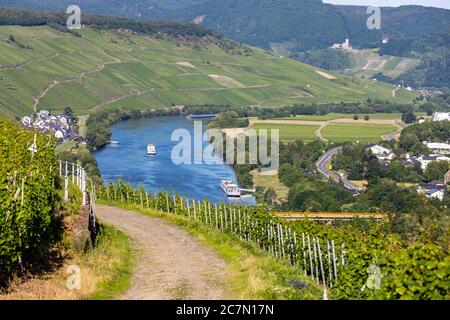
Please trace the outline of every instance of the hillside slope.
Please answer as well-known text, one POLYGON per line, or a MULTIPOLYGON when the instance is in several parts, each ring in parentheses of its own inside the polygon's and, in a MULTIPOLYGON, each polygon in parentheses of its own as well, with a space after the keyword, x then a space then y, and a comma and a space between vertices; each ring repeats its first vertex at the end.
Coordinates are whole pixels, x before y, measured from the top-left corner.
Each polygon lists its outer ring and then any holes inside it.
MULTIPOLYGON (((382 36, 392 39, 406 39, 416 37, 426 38, 431 33, 447 29, 450 23, 450 10, 418 6, 404 6, 392 8, 382 7, 382 30, 370 30, 366 27, 367 13, 367 6, 347 6, 327 4, 319 0, 191 0, 127 0, 117 1, 95 0, 80 0, 76 2, 84 12, 121 16, 140 19, 159 18, 192 21, 197 18, 197 22, 221 32, 230 38, 260 47, 269 48, 272 43, 283 43, 296 51, 324 48, 349 36, 356 46, 363 48, 379 46, 382 36)), ((68 0, 3 0, 1 5, 5 7, 14 7, 65 10, 74 1, 68 0)))
MULTIPOLYGON (((352 44, 355 48, 362 49, 380 48, 382 53, 395 56, 421 59, 422 63, 399 80, 416 87, 424 86, 443 87, 450 87, 449 70, 450 42, 438 48, 421 45, 431 40, 434 45, 440 31, 448 35, 450 23, 450 10, 430 7, 417 6, 381 7, 382 19, 381 30, 369 30, 366 25, 368 17, 367 6, 347 6, 326 4, 319 0, 176 0, 129 0, 117 1, 95 0, 78 0, 83 13, 96 13, 140 19, 168 19, 197 23, 220 32, 231 39, 274 51, 286 56, 294 57, 303 52, 310 50, 324 49, 337 42, 341 43, 346 38, 350 38, 352 44), (388 43, 383 44, 382 39, 389 39, 388 43), (420 51, 426 47, 425 53, 420 51)), ((1 5, 7 7, 15 7, 65 10, 72 0, 3 0, 1 5)))
POLYGON ((163 39, 159 36, 151 37, 124 30, 119 31, 85 28, 77 34, 63 32, 48 26, 25 27, 17 26, 1 26, 0 34, 0 113, 10 116, 29 114, 34 110, 46 108, 59 109, 69 106, 80 115, 101 109, 125 106, 139 109, 165 107, 175 104, 216 104, 273 106, 296 103, 315 103, 349 101, 384 100, 394 100, 400 103, 408 103, 415 96, 407 91, 398 91, 394 99, 392 95, 392 85, 348 77, 336 74, 324 76, 318 69, 293 60, 279 57, 256 48, 250 48, 209 36, 190 41, 184 39, 163 39))

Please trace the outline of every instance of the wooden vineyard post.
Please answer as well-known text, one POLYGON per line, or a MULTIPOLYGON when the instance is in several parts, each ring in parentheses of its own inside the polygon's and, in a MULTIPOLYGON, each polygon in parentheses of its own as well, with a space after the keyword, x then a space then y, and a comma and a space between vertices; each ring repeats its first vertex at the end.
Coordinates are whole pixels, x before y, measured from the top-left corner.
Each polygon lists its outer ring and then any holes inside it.
POLYGON ((305 276, 307 273, 306 259, 305 248, 305 236, 303 232, 302 235, 302 253, 304 265, 305 276))
POLYGON ((345 245, 343 242, 341 245, 341 257, 342 267, 345 263, 345 261, 344 256, 346 252, 345 249, 345 245))
POLYGON ((80 165, 77 165, 76 174, 77 172, 76 179, 76 183, 79 188, 80 188, 80 165))
POLYGON ((205 223, 208 224, 208 218, 207 209, 206 200, 204 203, 205 217, 205 223))
POLYGON ((76 164, 72 163, 72 183, 74 183, 75 177, 75 165, 76 164))
POLYGON ((227 210, 225 206, 222 208, 224 208, 224 212, 225 226, 225 230, 228 230, 227 214, 227 210))
POLYGON ((212 223, 211 205, 212 204, 208 202, 208 210, 209 222, 210 227, 212 223))
POLYGON ((202 210, 201 206, 200 201, 196 202, 198 203, 198 215, 200 222, 202 219, 202 210))
POLYGON ((193 205, 194 215, 194 221, 198 220, 197 219, 196 206, 194 198, 192 201, 193 205))
POLYGON ((239 227, 239 235, 240 239, 242 237, 242 233, 241 220, 241 216, 240 207, 238 210, 239 227))
POLYGON ((25 178, 22 178, 21 194, 21 204, 23 207, 24 201, 24 188, 25 178))
POLYGON ((277 224, 277 228, 278 242, 279 257, 282 258, 283 258, 282 240, 281 227, 281 225, 279 224, 277 224))
POLYGON ((280 228, 280 236, 281 242, 282 258, 285 259, 286 259, 285 250, 284 232, 284 228, 282 224, 279 224, 280 228))
POLYGON ((298 250, 297 245, 296 233, 295 230, 293 234, 294 248, 294 266, 297 266, 298 268, 298 253, 297 255, 298 250))
MULTIPOLYGON (((67 170, 64 177, 64 200, 66 203, 69 199, 69 196, 68 191, 69 193, 68 187, 68 183, 67 170)), ((67 166, 67 163, 66 164, 67 166)))
POLYGON ((190 210, 189 201, 187 197, 186 199, 186 203, 188 215, 189 221, 191 217, 190 210))
POLYGON ((223 206, 221 211, 220 209, 220 227, 223 231, 224 228, 223 227, 223 206))
POLYGON ((318 238, 317 239, 317 244, 319 259, 320 266, 321 270, 322 280, 323 285, 326 286, 326 280, 325 278, 323 265, 322 256, 320 245, 320 242, 318 238))
POLYGON ((331 243, 332 247, 332 254, 334 270, 334 276, 336 280, 337 278, 337 272, 336 263, 336 259, 335 248, 334 241, 333 239, 331 243))
POLYGON ((148 192, 144 193, 146 194, 146 205, 148 209, 149 207, 149 201, 148 196, 148 192))
POLYGON ((231 207, 230 209, 230 228, 232 234, 233 232, 233 213, 231 207))
POLYGON ((140 196, 141 206, 142 210, 144 207, 143 202, 143 198, 142 191, 140 191, 140 196))
POLYGON ((270 254, 274 256, 275 254, 274 250, 273 249, 273 241, 272 230, 272 226, 269 222, 267 225, 267 237, 269 244, 269 246, 270 254))
POLYGON ((63 161, 59 160, 59 177, 62 177, 62 162, 63 161))
POLYGON ((327 242, 327 257, 328 267, 329 281, 329 285, 331 289, 332 287, 332 278, 331 263, 330 248, 330 244, 328 240, 327 242))
POLYGON ((166 195, 166 199, 167 213, 170 213, 169 202, 169 198, 167 192, 166 195))
POLYGON ((215 215, 216 229, 218 229, 218 211, 217 204, 215 204, 215 215))
POLYGON ((317 245, 316 240, 313 236, 313 250, 314 256, 315 274, 317 283, 319 283, 319 275, 317 253, 317 245))
POLYGON ((311 248, 310 237, 308 233, 307 237, 308 247, 308 251, 310 263, 310 272, 313 279, 314 277, 314 272, 312 256, 311 248))

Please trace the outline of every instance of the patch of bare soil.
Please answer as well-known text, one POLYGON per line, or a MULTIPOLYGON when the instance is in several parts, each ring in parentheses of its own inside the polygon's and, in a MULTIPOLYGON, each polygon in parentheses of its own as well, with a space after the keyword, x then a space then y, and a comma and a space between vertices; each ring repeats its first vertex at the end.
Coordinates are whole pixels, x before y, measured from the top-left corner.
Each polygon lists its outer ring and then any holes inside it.
POLYGON ((226 265, 224 261, 218 257, 214 251, 204 246, 190 234, 176 226, 160 218, 151 217, 131 211, 109 206, 97 205, 97 215, 100 220, 113 225, 127 234, 133 239, 138 250, 136 261, 136 267, 132 279, 132 285, 128 291, 121 299, 145 300, 162 299, 226 299, 226 288, 224 276, 227 272, 226 265))

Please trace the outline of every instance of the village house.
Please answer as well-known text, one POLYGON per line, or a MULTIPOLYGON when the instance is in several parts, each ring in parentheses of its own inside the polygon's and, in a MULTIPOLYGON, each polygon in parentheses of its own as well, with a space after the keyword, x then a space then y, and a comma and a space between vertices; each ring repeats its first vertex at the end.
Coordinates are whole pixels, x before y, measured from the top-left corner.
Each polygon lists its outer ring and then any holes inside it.
POLYGON ((427 166, 428 168, 429 163, 436 161, 446 161, 450 162, 450 158, 446 156, 442 155, 436 155, 432 154, 434 155, 423 155, 414 159, 416 160, 420 163, 422 170, 426 170, 427 166))
POLYGON ((57 139, 66 141, 71 140, 78 138, 78 134, 74 130, 71 125, 71 121, 70 117, 64 114, 59 114, 53 115, 47 110, 41 110, 35 114, 35 117, 31 116, 26 116, 21 119, 22 125, 27 128, 37 130, 43 132, 49 132, 57 139))
POLYGON ((434 182, 420 184, 417 189, 418 192, 424 194, 426 197, 438 199, 442 201, 444 197, 445 192, 447 188, 446 185, 439 181, 432 181, 434 182))
POLYGON ((444 120, 450 121, 450 113, 446 112, 434 112, 433 114, 432 121, 446 121, 444 120))
POLYGON ((379 145, 374 145, 369 148, 371 150, 372 154, 376 156, 378 160, 385 161, 389 161, 394 159, 395 155, 390 149, 383 147, 379 145))
POLYGON ((450 144, 446 143, 437 143, 431 142, 433 143, 423 142, 427 147, 429 149, 434 153, 441 154, 445 154, 450 153, 450 144))

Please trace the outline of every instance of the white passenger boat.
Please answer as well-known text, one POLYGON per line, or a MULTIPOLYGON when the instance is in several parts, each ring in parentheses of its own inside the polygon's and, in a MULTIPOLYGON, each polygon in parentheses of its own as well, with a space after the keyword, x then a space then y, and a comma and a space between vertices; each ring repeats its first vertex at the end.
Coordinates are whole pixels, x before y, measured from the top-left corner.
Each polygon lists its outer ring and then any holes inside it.
POLYGON ((241 197, 241 193, 239 188, 236 184, 235 185, 231 179, 226 179, 228 180, 222 180, 220 184, 220 185, 222 189, 228 197, 241 197))
POLYGON ((155 145, 151 144, 147 145, 147 154, 150 155, 156 155, 156 149, 155 145))

